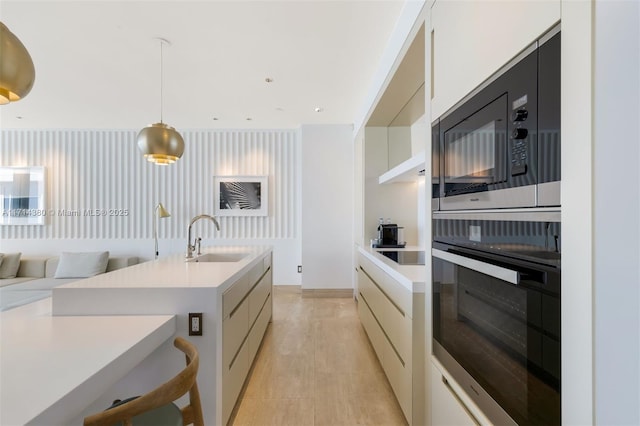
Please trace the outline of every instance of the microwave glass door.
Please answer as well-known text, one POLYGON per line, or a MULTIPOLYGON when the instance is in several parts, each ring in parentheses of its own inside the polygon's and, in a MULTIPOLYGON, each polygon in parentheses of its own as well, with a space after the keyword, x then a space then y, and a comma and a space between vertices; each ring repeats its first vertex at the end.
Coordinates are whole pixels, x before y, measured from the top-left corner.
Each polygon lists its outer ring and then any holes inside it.
POLYGON ((505 94, 444 132, 444 159, 443 163, 444 171, 445 196, 489 190, 488 186, 506 181, 507 177, 506 163, 507 137, 507 95, 505 94))

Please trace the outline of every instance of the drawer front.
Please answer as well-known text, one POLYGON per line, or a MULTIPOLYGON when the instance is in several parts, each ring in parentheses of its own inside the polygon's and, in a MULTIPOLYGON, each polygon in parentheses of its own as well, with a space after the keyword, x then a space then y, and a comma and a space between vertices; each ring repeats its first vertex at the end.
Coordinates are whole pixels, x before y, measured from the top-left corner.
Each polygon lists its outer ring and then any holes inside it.
POLYGON ((230 367, 226 363, 223 367, 223 384, 222 407, 222 414, 223 424, 227 424, 229 418, 231 414, 249 371, 248 345, 245 343, 230 367))
POLYGON ((382 362, 383 368, 406 419, 411 425, 412 415, 412 383, 411 370, 408 364, 402 362, 387 339, 383 344, 383 358, 382 362))
POLYGON ((359 316, 362 324, 368 336, 372 346, 381 364, 382 364, 382 358, 383 354, 382 350, 383 341, 385 337, 382 330, 373 316, 369 307, 367 304, 367 299, 362 292, 358 306, 359 316))
POLYGON ((253 289, 248 298, 249 302, 249 324, 252 325, 256 319, 262 308, 266 299, 271 292, 271 272, 269 269, 260 281, 257 286, 253 289))
POLYGON ((447 426, 470 425, 480 424, 473 415, 469 409, 465 406, 460 397, 452 387, 449 381, 433 363, 430 363, 431 373, 430 387, 432 411, 431 412, 431 420, 432 424, 447 426))
POLYGON ((249 330, 248 302, 246 298, 237 308, 235 311, 232 311, 229 317, 223 320, 223 366, 228 367, 231 362, 238 351, 249 330))
POLYGON ((410 317, 413 317, 412 297, 412 293, 373 262, 361 254, 359 258, 360 260, 360 266, 364 269, 371 279, 397 307, 410 317))
POLYGON ((249 271, 248 275, 249 279, 249 289, 253 287, 258 281, 263 274, 264 271, 263 262, 259 262, 249 271))
POLYGON ((263 270, 265 271, 272 266, 272 255, 270 252, 268 255, 263 258, 263 270))
POLYGON ((249 364, 251 365, 256 355, 261 343, 272 315, 272 301, 271 294, 268 294, 268 298, 264 303, 263 307, 259 314, 255 323, 250 331, 248 340, 249 346, 249 364))
POLYGON ((223 310, 223 318, 227 318, 233 310, 234 310, 250 289, 249 282, 249 278, 247 273, 240 278, 228 289, 224 293, 222 298, 223 310))
POLYGON ((409 358, 411 351, 411 320, 400 307, 393 303, 381 289, 366 276, 362 279, 366 282, 366 290, 362 292, 374 316, 403 359, 409 358))

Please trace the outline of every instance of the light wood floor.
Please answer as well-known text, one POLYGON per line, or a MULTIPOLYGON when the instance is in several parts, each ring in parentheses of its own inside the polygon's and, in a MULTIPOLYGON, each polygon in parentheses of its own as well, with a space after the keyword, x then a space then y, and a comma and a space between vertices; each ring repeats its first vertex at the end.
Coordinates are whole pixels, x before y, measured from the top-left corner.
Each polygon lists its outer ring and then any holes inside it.
POLYGON ((269 327, 240 401, 230 424, 239 425, 406 425, 404 417, 358 318, 356 302, 351 298, 302 298, 299 287, 274 287, 274 303, 273 322, 269 327))

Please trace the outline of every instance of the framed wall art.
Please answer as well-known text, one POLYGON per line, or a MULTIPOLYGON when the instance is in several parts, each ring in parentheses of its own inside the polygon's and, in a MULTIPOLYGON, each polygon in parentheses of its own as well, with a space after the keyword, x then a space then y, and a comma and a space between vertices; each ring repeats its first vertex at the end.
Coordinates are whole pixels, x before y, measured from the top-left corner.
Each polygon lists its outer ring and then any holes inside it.
POLYGON ((214 176, 215 196, 215 214, 219 216, 268 216, 268 176, 214 176))
POLYGON ((0 225, 43 225, 48 212, 45 208, 45 167, 0 167, 0 225))

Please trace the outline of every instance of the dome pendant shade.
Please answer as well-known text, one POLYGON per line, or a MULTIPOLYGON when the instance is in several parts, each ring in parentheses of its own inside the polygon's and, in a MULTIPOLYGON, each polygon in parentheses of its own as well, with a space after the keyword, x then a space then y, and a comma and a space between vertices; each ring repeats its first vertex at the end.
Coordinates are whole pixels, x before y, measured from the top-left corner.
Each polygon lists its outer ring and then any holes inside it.
POLYGON ((26 96, 32 88, 35 80, 35 68, 31 57, 27 50, 20 40, 0 21, 0 105, 7 104, 11 102, 17 101, 26 96))
POLYGON ((138 147, 146 159, 150 162, 160 165, 167 165, 173 163, 182 156, 185 146, 182 136, 172 127, 161 122, 147 126, 140 131, 137 138, 138 147))

